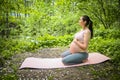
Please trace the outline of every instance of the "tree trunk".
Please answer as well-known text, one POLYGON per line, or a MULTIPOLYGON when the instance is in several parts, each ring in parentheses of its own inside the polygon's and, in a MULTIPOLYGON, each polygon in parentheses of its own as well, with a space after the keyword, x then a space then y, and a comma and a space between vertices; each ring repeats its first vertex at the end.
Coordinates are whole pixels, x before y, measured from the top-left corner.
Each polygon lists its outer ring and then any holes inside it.
POLYGON ((8 19, 9 15, 8 10, 6 13, 6 29, 8 30, 5 30, 5 35, 8 39, 9 35, 9 17, 8 19))

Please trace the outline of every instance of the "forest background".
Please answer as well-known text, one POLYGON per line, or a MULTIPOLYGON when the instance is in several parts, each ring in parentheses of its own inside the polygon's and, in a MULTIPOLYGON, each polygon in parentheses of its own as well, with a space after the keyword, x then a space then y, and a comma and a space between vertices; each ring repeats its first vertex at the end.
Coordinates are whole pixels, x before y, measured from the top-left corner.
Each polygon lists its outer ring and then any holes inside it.
POLYGON ((12 56, 19 53, 28 52, 33 52, 39 49, 49 47, 64 47, 69 45, 73 38, 73 36, 76 32, 80 30, 80 27, 78 23, 79 19, 82 15, 88 15, 91 19, 93 21, 94 35, 93 39, 91 39, 89 49, 88 47, 89 52, 99 52, 108 56, 112 59, 112 63, 116 65, 116 69, 120 71, 120 61, 119 63, 120 55, 120 4, 120 0, 0 0, 0 67, 3 67, 5 61, 11 59, 12 56))

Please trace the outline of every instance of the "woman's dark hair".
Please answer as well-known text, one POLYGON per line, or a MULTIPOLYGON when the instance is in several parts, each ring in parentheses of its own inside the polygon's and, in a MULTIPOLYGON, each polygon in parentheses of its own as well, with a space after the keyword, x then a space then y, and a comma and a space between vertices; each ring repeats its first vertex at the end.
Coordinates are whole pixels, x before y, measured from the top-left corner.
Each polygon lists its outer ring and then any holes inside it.
POLYGON ((87 15, 83 15, 85 16, 82 16, 83 21, 86 21, 86 27, 87 25, 89 29, 91 32, 91 39, 93 36, 93 27, 92 29, 93 23, 87 15), (89 25, 90 26, 88 26, 88 25, 89 25))

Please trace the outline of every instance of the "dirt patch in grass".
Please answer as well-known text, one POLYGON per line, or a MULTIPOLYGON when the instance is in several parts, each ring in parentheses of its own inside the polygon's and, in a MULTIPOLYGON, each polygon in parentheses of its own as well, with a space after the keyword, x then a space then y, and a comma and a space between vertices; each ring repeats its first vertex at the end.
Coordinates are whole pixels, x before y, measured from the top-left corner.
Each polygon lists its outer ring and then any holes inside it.
POLYGON ((114 67, 111 63, 110 61, 105 62, 100 64, 92 65, 83 66, 77 67, 68 68, 52 69, 25 69, 19 70, 19 68, 21 64, 24 60, 25 58, 30 57, 47 58, 51 58, 60 57, 61 53, 67 50, 67 48, 45 48, 40 50, 39 50, 33 53, 29 52, 21 53, 22 54, 17 54, 12 57, 12 60, 10 60, 6 61, 5 67, 0 71, 2 72, 0 72, 3 77, 0 79, 6 79, 10 78, 14 80, 14 79, 21 80, 111 80, 119 78, 118 76, 120 73, 117 71, 115 71, 114 67))

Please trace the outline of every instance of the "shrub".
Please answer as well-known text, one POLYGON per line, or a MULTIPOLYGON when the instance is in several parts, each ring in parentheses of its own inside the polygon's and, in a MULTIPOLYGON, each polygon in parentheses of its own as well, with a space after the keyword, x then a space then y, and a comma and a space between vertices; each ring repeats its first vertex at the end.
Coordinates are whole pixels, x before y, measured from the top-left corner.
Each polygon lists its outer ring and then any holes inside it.
POLYGON ((101 37, 96 37, 92 39, 89 46, 89 51, 92 52, 99 52, 108 56, 112 59, 113 62, 114 60, 114 63, 119 63, 120 64, 119 60, 120 58, 120 39, 115 39, 117 40, 113 39, 104 39, 101 37))
POLYGON ((57 37, 58 36, 53 36, 46 34, 48 35, 42 36, 41 35, 38 39, 37 37, 38 45, 40 47, 50 47, 63 46, 67 46, 72 40, 72 36, 70 35, 59 36, 57 37))
POLYGON ((107 38, 112 39, 110 38, 119 39, 120 37, 120 33, 119 29, 98 29, 96 30, 95 31, 94 36, 97 37, 99 36, 103 38, 107 38))
POLYGON ((72 37, 71 35, 57 36, 53 36, 46 34, 46 35, 38 37, 39 38, 29 38, 15 39, 11 39, 1 40, 0 43, 1 43, 0 47, 1 55, 4 59, 8 59, 12 56, 17 53, 20 53, 28 51, 28 52, 33 51, 37 49, 48 47, 64 46, 66 46, 71 42, 72 38, 72 37))

